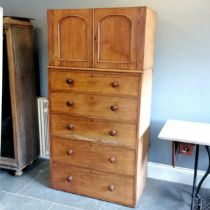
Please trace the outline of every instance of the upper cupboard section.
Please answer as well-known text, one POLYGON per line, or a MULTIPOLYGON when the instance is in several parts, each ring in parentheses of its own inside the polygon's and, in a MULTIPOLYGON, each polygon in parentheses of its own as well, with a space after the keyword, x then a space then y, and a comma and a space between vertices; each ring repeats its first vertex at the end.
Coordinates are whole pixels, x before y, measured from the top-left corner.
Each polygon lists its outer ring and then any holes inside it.
POLYGON ((153 55, 154 45, 154 23, 155 17, 153 12, 145 7, 138 8, 121 8, 99 9, 62 10, 48 10, 48 17, 49 53, 49 65, 53 66, 90 68, 109 69, 141 70, 153 66, 153 57, 149 57, 153 55), (148 31, 147 27, 151 28, 148 31), (150 43, 148 46, 146 42, 150 43))

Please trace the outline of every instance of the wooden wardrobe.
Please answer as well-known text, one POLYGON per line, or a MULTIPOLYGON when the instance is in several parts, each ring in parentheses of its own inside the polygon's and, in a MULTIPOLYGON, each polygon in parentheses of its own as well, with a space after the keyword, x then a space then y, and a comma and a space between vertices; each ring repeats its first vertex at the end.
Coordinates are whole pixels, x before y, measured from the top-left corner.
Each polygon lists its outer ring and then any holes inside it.
POLYGON ((22 169, 33 162, 33 161, 39 157, 39 147, 38 124, 36 96, 35 66, 34 59, 33 34, 33 27, 31 22, 28 18, 12 17, 4 17, 3 24, 3 55, 2 100, 1 138, 0 145, 0 168, 8 168, 16 171, 15 175, 20 176, 22 173, 22 169))
POLYGON ((53 188, 114 202, 132 207, 136 205, 145 185, 146 179, 148 148, 148 133, 150 122, 151 90, 156 18, 156 13, 146 7, 130 8, 82 9, 48 10, 49 61, 49 91, 50 113, 51 161, 51 183, 53 188))

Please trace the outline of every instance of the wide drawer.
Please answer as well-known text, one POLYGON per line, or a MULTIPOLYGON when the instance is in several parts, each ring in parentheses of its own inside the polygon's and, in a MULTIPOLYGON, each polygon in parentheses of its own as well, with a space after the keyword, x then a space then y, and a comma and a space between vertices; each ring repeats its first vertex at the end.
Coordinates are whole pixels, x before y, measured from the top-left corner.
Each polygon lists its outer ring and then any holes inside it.
POLYGON ((54 112, 66 113, 73 114, 77 114, 82 116, 97 117, 107 119, 123 121, 128 121, 135 122, 137 121, 138 101, 137 99, 121 97, 103 96, 96 95, 90 94, 78 94, 70 92, 50 92, 50 103, 51 111, 54 112))
POLYGON ((140 78, 140 74, 128 74, 106 73, 88 72, 90 71, 84 72, 70 70, 69 71, 53 70, 49 70, 49 86, 51 91, 67 90, 74 91, 94 93, 107 94, 114 94, 132 96, 139 96, 140 78))
POLYGON ((101 142, 115 145, 126 146, 135 148, 136 142, 136 125, 134 124, 119 122, 115 122, 107 120, 102 120, 90 118, 71 116, 72 115, 56 114, 51 114, 50 118, 51 132, 52 135, 58 136, 66 138, 80 139, 101 142))
POLYGON ((134 194, 133 190, 134 184, 134 179, 129 177, 122 176, 114 174, 110 174, 93 170, 90 170, 64 164, 52 162, 51 169, 51 184, 53 188, 69 192, 71 192, 105 200, 119 203, 124 205, 133 206, 134 194))
POLYGON ((55 137, 51 137, 51 156, 52 160, 56 160, 68 164, 76 165, 78 166, 96 169, 105 171, 133 176, 135 171, 135 150, 130 150, 106 145, 102 145, 90 142, 66 139, 62 139, 55 137))

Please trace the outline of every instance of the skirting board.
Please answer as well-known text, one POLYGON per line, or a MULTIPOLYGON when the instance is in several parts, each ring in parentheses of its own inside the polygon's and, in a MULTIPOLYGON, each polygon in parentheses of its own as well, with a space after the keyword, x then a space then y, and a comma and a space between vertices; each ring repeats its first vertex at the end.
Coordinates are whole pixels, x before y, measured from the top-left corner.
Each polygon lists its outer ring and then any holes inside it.
MULTIPOLYGON (((149 162, 148 165, 148 173, 147 177, 150 178, 166 181, 184 184, 188 185, 192 185, 193 181, 194 170, 192 169, 190 169, 178 167, 173 168, 172 166, 168 165, 149 162)), ((208 177, 207 177, 202 186, 204 188, 210 188, 210 176, 208 177)), ((201 181, 200 180, 203 176, 205 172, 203 171, 198 171, 197 178, 197 182, 201 181)))

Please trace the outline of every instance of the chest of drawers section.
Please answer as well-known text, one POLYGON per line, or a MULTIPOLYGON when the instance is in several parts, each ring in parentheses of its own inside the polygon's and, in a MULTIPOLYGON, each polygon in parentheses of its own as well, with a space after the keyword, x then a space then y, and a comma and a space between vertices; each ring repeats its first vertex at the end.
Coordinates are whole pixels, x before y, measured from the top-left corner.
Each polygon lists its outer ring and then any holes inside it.
MULTIPOLYGON (((131 73, 114 73, 91 71, 68 70, 62 71, 59 69, 49 69, 50 103, 51 150, 51 157, 52 167, 55 172, 51 176, 54 189, 66 189, 71 192, 77 192, 73 186, 75 181, 82 178, 72 174, 70 169, 62 173, 63 180, 62 184, 55 180, 59 179, 57 169, 59 164, 75 169, 80 174, 92 173, 91 178, 95 173, 99 176, 109 176, 108 180, 113 177, 112 181, 105 180, 101 184, 102 178, 98 180, 103 190, 104 197, 98 193, 96 197, 103 199, 110 194, 117 194, 119 195, 109 200, 124 204, 124 198, 121 194, 125 193, 122 189, 129 187, 131 192, 130 197, 130 201, 125 204, 133 206, 134 197, 136 154, 137 143, 138 109, 140 101, 139 96, 141 85, 141 73, 129 74, 131 73), (129 180, 125 187, 121 185, 121 180, 129 180)), ((79 194, 86 194, 86 190, 81 187, 79 194)), ((96 192, 95 185, 87 184, 93 187, 92 191, 96 192)))

